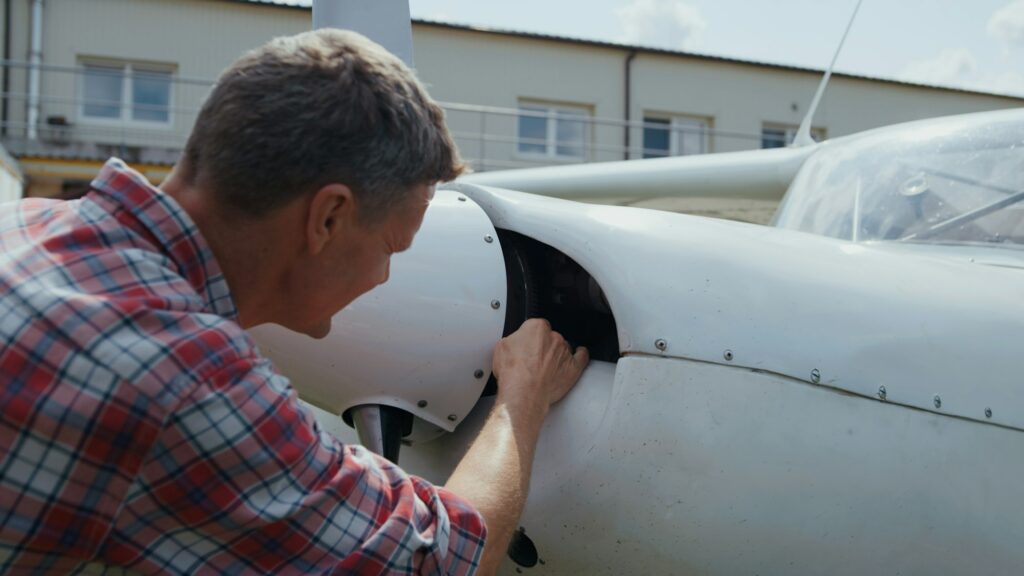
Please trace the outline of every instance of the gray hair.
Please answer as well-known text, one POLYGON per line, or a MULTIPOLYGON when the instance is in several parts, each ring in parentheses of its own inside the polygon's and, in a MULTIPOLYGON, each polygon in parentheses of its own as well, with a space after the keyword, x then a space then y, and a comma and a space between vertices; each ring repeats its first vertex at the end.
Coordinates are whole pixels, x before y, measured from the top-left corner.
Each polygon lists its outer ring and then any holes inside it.
POLYGON ((444 113, 407 66, 383 48, 355 32, 324 29, 276 39, 244 55, 221 75, 201 110, 185 148, 182 169, 186 180, 210 190, 219 202, 246 215, 258 217, 333 182, 352 188, 360 220, 366 223, 379 220, 416 185, 452 180, 464 170, 454 143, 444 123, 444 113))

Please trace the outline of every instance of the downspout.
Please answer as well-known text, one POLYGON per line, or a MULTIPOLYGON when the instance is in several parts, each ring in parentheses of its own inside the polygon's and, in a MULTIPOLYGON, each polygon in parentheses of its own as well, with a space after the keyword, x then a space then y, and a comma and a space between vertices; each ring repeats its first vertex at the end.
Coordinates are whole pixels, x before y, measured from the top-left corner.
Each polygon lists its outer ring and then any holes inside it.
POLYGON ((631 120, 631 77, 632 63, 638 53, 635 49, 630 51, 625 61, 624 84, 624 118, 625 122, 624 131, 624 160, 630 160, 631 133, 632 131, 631 120))
POLYGON ((27 135, 29 140, 37 140, 37 129, 40 113, 40 69, 42 62, 43 8, 43 0, 32 0, 32 23, 30 57, 29 84, 28 131, 27 135))
POLYGON ((2 100, 0 100, 0 136, 6 136, 8 132, 9 102, 10 82, 9 84, 10 68, 9 61, 10 63, 11 7, 11 0, 4 0, 4 36, 3 57, 4 63, 2 85, 2 100))

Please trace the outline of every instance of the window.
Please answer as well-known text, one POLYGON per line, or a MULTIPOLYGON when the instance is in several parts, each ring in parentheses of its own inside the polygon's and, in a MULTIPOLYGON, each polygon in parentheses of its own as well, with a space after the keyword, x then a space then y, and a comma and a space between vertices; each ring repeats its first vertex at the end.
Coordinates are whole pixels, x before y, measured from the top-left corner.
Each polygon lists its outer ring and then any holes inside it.
POLYGON ((698 154, 703 154, 709 152, 709 130, 710 120, 706 118, 686 117, 661 117, 645 116, 643 130, 643 158, 652 158, 698 154))
MULTIPOLYGON (((762 149, 775 148, 779 148, 787 146, 793 142, 799 127, 794 125, 767 124, 762 127, 762 149)), ((811 127, 811 137, 815 142, 819 142, 825 139, 825 130, 822 128, 811 127)))
POLYGON ((590 114, 587 108, 558 105, 528 104, 519 105, 517 149, 520 154, 566 159, 583 159, 586 155, 589 135, 590 114))
POLYGON ((128 63, 90 63, 82 63, 84 71, 81 84, 81 118, 91 121, 110 121, 168 125, 171 121, 171 70, 167 67, 158 67, 128 63))

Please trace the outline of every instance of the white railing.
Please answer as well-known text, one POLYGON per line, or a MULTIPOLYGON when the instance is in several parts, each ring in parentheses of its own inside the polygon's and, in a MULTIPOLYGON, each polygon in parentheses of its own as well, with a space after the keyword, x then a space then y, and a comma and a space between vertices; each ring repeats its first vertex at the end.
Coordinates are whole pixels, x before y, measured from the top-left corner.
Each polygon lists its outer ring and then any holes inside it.
MULTIPOLYGON (((121 99, 85 95, 86 68, 41 65, 40 122, 35 140, 29 139, 27 77, 30 63, 0 60, 5 80, 1 98, 4 114, 0 127, 2 144, 16 157, 38 153, 76 157, 119 155, 135 160, 173 161, 182 148, 202 103, 214 81, 170 75, 166 104, 130 103, 131 90, 123 90, 121 99), (167 122, 132 121, 132 116, 138 112, 155 112, 167 122), (89 110, 119 110, 116 118, 90 116, 89 110)), ((761 147, 763 135, 716 130, 710 118, 705 127, 685 126, 589 116, 560 118, 559 122, 571 128, 570 137, 560 139, 556 130, 548 130, 546 138, 528 137, 521 134, 521 123, 530 118, 551 120, 547 114, 513 108, 442 102, 450 129, 466 162, 477 171, 558 164, 634 159, 669 154, 667 143, 685 139, 698 142, 695 151, 700 153, 761 147), (656 136, 660 146, 644 149, 645 132, 656 136)))

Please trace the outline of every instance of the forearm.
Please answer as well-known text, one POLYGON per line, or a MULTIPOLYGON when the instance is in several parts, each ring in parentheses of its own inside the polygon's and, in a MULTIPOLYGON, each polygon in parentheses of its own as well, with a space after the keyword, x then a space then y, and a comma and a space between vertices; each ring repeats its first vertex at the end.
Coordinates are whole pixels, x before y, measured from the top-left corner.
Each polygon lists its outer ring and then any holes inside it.
POLYGON ((523 407, 507 403, 499 398, 480 433, 448 481, 446 487, 471 502, 485 519, 488 532, 480 572, 486 576, 495 572, 506 552, 526 500, 534 453, 541 425, 547 412, 546 408, 523 407))

